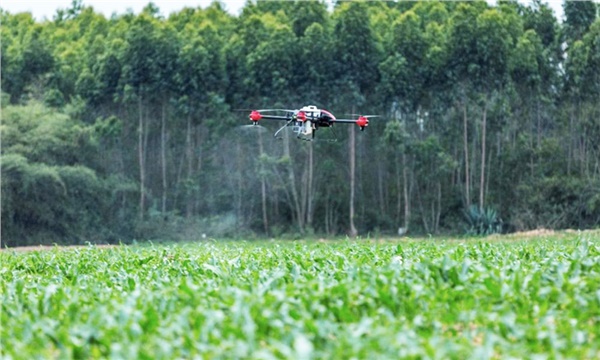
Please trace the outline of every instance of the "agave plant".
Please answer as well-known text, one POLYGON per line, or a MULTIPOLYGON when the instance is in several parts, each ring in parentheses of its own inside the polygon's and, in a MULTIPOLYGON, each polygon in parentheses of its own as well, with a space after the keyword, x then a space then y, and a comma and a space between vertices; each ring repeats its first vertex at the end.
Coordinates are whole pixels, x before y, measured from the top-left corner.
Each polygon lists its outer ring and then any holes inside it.
POLYGON ((465 212, 465 217, 469 227, 466 234, 473 235, 488 235, 502 232, 502 219, 498 216, 497 211, 491 208, 481 208, 472 204, 465 212))

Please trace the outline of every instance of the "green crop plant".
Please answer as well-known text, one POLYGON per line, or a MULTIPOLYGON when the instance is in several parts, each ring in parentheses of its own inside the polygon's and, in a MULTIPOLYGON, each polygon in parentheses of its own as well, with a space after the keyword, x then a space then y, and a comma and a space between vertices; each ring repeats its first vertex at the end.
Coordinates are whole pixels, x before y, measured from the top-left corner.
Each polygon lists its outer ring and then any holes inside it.
POLYGON ((539 238, 497 238, 462 241, 452 239, 389 241, 208 242, 172 245, 144 245, 103 248, 93 247, 25 252, 5 250, 0 253, 1 337, 0 357, 4 359, 90 358, 133 359, 368 359, 428 358, 432 359, 551 358, 599 358, 600 352, 600 238, 597 233, 564 234, 539 238))

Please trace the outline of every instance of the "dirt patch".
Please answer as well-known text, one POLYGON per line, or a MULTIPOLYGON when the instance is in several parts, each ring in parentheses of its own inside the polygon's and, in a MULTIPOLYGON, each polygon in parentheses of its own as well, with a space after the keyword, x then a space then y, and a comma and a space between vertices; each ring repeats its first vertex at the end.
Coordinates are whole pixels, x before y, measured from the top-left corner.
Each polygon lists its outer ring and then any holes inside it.
POLYGON ((5 252, 9 252, 11 251, 18 252, 45 251, 57 249, 58 250, 70 250, 74 249, 97 248, 114 248, 120 245, 101 244, 99 245, 81 245, 59 246, 48 246, 44 245, 34 246, 28 246, 8 248, 1 248, 0 251, 5 252))
POLYGON ((600 229, 577 230, 573 229, 554 230, 550 229, 543 228, 539 228, 539 229, 517 232, 504 235, 499 235, 497 234, 488 236, 491 238, 496 238, 523 239, 540 237, 549 236, 557 236, 569 234, 572 235, 579 235, 586 236, 594 238, 600 236, 600 229))
POLYGON ((517 232, 510 235, 521 236, 534 236, 547 235, 551 235, 555 234, 555 231, 550 229, 540 228, 541 229, 529 230, 530 231, 517 232))

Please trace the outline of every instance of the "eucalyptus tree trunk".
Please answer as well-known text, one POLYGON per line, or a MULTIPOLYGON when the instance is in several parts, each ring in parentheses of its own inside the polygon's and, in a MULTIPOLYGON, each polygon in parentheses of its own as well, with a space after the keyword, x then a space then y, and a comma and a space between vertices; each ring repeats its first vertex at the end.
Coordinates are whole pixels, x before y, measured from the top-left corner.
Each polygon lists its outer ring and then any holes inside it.
POLYGON ((289 159, 288 170, 288 178, 289 184, 287 184, 291 191, 292 199, 293 203, 292 206, 292 213, 294 213, 299 230, 302 234, 304 231, 304 220, 301 209, 300 200, 296 183, 296 178, 293 166, 293 163, 290 151, 289 136, 287 133, 284 137, 284 155, 289 159))
POLYGON ((314 172, 313 149, 313 143, 311 142, 307 144, 307 155, 304 164, 304 168, 302 178, 302 185, 300 191, 300 212, 299 217, 303 218, 303 224, 306 226, 312 227, 314 210, 314 196, 313 192, 314 182, 314 172))
POLYGON ((166 149, 166 119, 165 106, 163 102, 162 106, 161 127, 161 164, 162 186, 162 207, 161 205, 162 216, 164 217, 166 216, 167 194, 167 172, 166 149))
POLYGON ((350 226, 349 231, 349 236, 356 237, 358 233, 354 223, 355 210, 354 206, 355 194, 355 184, 356 180, 355 167, 356 158, 355 147, 355 130, 354 126, 349 126, 349 151, 350 173, 350 190, 349 213, 350 226))
POLYGON ((306 156, 303 163, 304 166, 302 170, 302 174, 300 182, 299 192, 300 204, 300 212, 298 216, 303 219, 304 224, 306 224, 307 216, 309 189, 308 191, 309 185, 309 173, 308 175, 309 169, 308 163, 309 161, 308 156, 306 156))
POLYGON ((439 230, 439 226, 442 209, 442 186, 440 181, 438 181, 437 186, 437 212, 435 216, 434 229, 434 233, 437 234, 439 230))
POLYGON ((480 183, 479 206, 480 210, 483 210, 484 205, 485 185, 485 172, 486 150, 486 138, 487 116, 487 100, 484 105, 483 114, 482 124, 481 156, 481 162, 480 183))
POLYGON ((402 156, 403 170, 403 183, 404 205, 404 227, 405 231, 408 231, 410 222, 411 211, 410 210, 409 187, 408 171, 407 168, 406 154, 403 152, 402 156))
POLYGON ((537 130, 537 149, 540 149, 541 145, 542 132, 541 127, 542 129, 541 123, 540 96, 536 96, 536 110, 537 130))
POLYGON ((572 158, 574 157, 573 142, 573 130, 574 126, 575 108, 575 104, 571 102, 571 111, 569 111, 570 115, 569 116, 569 122, 568 145, 567 168, 567 175, 571 176, 571 166, 572 158))
MULTIPOLYGON (((260 177, 261 179, 261 195, 262 213, 264 230, 265 234, 269 234, 269 227, 267 207, 267 202, 266 181, 264 171, 261 171, 260 177)), ((264 149, 262 136, 261 132, 258 132, 259 152, 261 158, 264 153, 264 149)), ((260 168, 264 170, 264 165, 260 163, 260 168)))
POLYGON ((338 216, 337 218, 338 211, 337 207, 332 199, 333 195, 332 196, 331 188, 328 186, 325 193, 325 230, 328 235, 335 235, 337 232, 338 216))
POLYGON ((141 93, 138 97, 138 111, 139 115, 138 124, 138 155, 140 186, 140 193, 139 214, 140 220, 144 220, 145 206, 145 162, 144 155, 145 151, 144 144, 144 124, 142 104, 142 98, 141 93))
POLYGON ((236 223, 238 227, 242 225, 241 218, 242 220, 242 211, 243 181, 243 176, 242 169, 244 162, 243 157, 243 153, 241 147, 241 143, 239 139, 237 139, 236 144, 236 161, 237 159, 236 168, 236 180, 235 199, 235 203, 236 223))
MULTIPOLYGON (((195 174, 202 174, 204 152, 203 154, 202 144, 204 140, 203 138, 204 134, 202 131, 198 131, 198 127, 194 127, 194 133, 196 137, 195 142, 198 150, 198 154, 196 158, 196 165, 195 174)), ((195 194, 194 201, 193 211, 195 212, 199 211, 201 202, 204 196, 205 196, 203 192, 199 189, 195 189, 194 194, 195 194)))
POLYGON ((377 178, 378 182, 378 194, 379 210, 381 214, 385 214, 386 212, 386 208, 384 190, 384 173, 382 167, 382 162, 378 157, 377 164, 377 170, 378 174, 377 178))
POLYGON ((192 198, 190 197, 191 193, 191 186, 190 186, 193 173, 193 157, 192 134, 192 126, 191 117, 189 114, 187 118, 186 141, 186 147, 187 169, 187 177, 185 183, 186 191, 185 189, 186 199, 186 218, 190 218, 192 216, 193 204, 192 198))
POLYGON ((314 159, 313 144, 310 142, 308 152, 308 168, 307 191, 307 203, 306 220, 306 224, 310 227, 312 227, 314 218, 314 159))
POLYGON ((402 177, 400 174, 400 167, 401 167, 399 154, 396 151, 396 159, 395 163, 396 173, 395 172, 396 186, 397 198, 396 209, 397 223, 399 224, 401 219, 402 213, 402 206, 403 190, 402 186, 401 181, 404 177, 404 172, 402 177))
POLYGON ((431 233, 427 217, 427 215, 425 212, 423 205, 423 201, 421 195, 421 190, 419 184, 417 183, 416 189, 415 194, 416 192, 416 198, 418 207, 421 214, 421 218, 425 232, 428 234, 432 234, 431 233))
POLYGON ((470 206, 470 185, 469 162, 468 137, 468 130, 467 107, 466 95, 463 101, 463 136, 464 152, 465 174, 465 204, 467 208, 470 206))

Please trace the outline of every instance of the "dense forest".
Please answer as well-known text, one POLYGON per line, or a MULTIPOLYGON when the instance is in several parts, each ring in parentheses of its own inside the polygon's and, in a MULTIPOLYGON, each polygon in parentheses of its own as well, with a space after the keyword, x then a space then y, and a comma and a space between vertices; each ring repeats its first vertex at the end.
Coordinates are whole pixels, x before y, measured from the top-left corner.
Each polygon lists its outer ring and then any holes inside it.
POLYGON ((77 0, 67 9, 59 9, 51 20, 35 21, 29 13, 1 13, 1 138, 2 240, 5 246, 47 243, 127 242, 137 239, 190 239, 218 237, 361 235, 420 234, 509 232, 543 227, 555 229, 599 227, 600 221, 600 9, 594 2, 564 2, 564 20, 559 21, 547 5, 537 0, 527 6, 511 0, 493 6, 485 2, 337 2, 333 7, 319 1, 248 2, 238 16, 230 15, 218 1, 206 8, 189 8, 167 15, 150 2, 141 13, 115 14, 109 19, 77 0), (290 134, 274 140, 277 122, 249 128, 248 113, 235 110, 279 107, 296 108, 312 104, 341 115, 345 113, 379 114, 364 132, 348 124, 320 130, 315 142, 298 141, 290 134))

